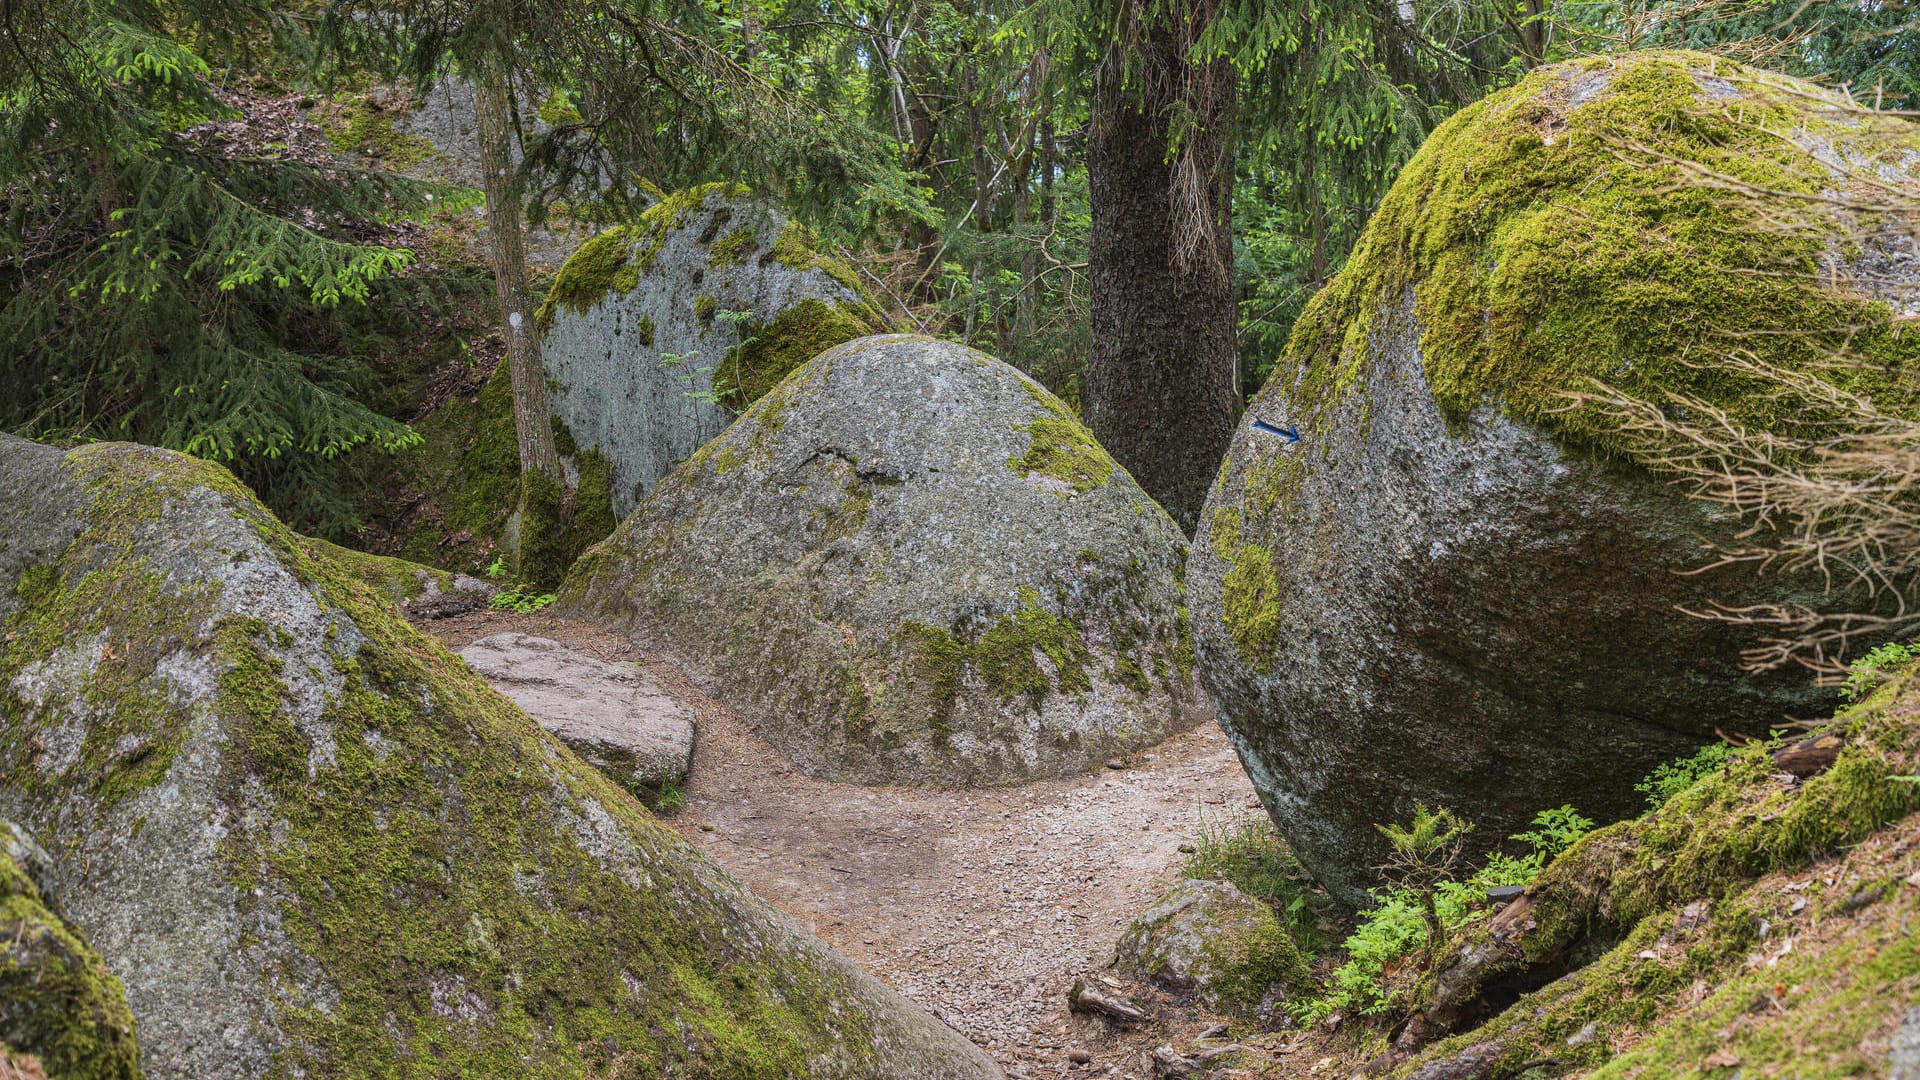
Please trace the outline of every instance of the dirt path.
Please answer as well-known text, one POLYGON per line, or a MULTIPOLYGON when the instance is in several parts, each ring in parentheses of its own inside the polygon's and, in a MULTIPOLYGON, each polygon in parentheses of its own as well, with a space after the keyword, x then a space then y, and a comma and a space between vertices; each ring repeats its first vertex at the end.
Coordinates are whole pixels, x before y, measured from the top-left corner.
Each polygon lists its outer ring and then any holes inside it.
POLYGON ((1068 1017, 1063 997, 1074 976, 1101 968, 1127 921, 1178 876, 1181 846, 1210 822, 1258 812, 1250 785, 1219 728, 1209 723, 1095 775, 1002 788, 944 791, 864 787, 818 780, 796 771, 741 719, 677 670, 641 653, 627 639, 590 625, 536 616, 479 613, 425 625, 455 647, 508 629, 549 637, 602 659, 633 661, 697 713, 697 742, 685 808, 666 822, 761 895, 848 956, 976 1042, 1017 1077, 1151 1075, 1144 1052, 1178 1033, 1163 1024, 1134 1038, 1103 1039, 1068 1017), (1069 1066, 1067 1053, 1076 1046, 1094 1052, 1090 1066, 1069 1066))

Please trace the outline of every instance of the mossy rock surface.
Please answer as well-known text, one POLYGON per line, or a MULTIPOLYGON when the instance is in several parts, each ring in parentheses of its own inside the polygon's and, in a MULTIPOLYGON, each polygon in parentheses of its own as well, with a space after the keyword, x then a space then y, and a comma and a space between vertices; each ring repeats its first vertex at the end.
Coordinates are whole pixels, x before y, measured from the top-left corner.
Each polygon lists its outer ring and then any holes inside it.
POLYGON ((1520 899, 1464 928, 1428 972, 1401 972, 1400 1060, 1389 1073, 1400 1080, 1469 1075, 1486 1080, 1523 1080, 1551 1059, 1555 1074, 1596 1077, 1901 1076, 1914 1062, 1920 960, 1911 935, 1920 907, 1920 790, 1908 779, 1920 770, 1920 682, 1911 663, 1865 701, 1802 737, 1840 743, 1831 768, 1803 780, 1781 773, 1770 744, 1758 743, 1734 753, 1726 764, 1646 815, 1593 832, 1551 862, 1520 899))
POLYGON ((219 466, 150 448, 98 443, 66 453, 0 435, 0 467, 20 527, 0 532, 0 771, 0 814, 33 829, 55 855, 49 883, 68 923, 82 930, 126 989, 147 1077, 401 1076, 990 1077, 998 1073, 974 1047, 828 950, 657 824, 633 799, 570 752, 436 642, 417 633, 349 561, 286 530, 219 466))
POLYGON ((1196 996, 1210 1009, 1268 1023, 1284 1017, 1278 1008, 1309 989, 1312 978, 1304 959, 1270 907, 1225 881, 1192 880, 1179 883, 1160 897, 1128 926, 1116 948, 1117 967, 1124 973, 1153 982, 1169 990, 1196 996))
POLYGON ((52 867, 51 859, 25 832, 11 822, 0 821, 0 1065, 21 1055, 32 1055, 51 1080, 138 1080, 141 1076, 134 1026, 123 987, 81 935, 63 921, 34 879, 52 867))
POLYGON ((1869 604, 1812 580, 1734 568, 1684 577, 1712 559, 1702 541, 1731 541, 1739 525, 1686 498, 1601 411, 1565 407, 1597 378, 1646 401, 1681 392, 1716 404, 1739 422, 1776 431, 1797 418, 1763 387, 1715 362, 1716 350, 1750 349, 1774 366, 1808 371, 1844 333, 1869 359, 1848 386, 1910 416, 1920 334, 1895 316, 1914 301, 1918 260, 1872 282, 1836 280, 1821 270, 1879 249, 1819 231, 1784 239, 1735 196, 1679 183, 1689 165, 1785 192, 1819 190, 1832 154, 1915 177, 1920 147, 1912 124, 1839 112, 1819 89, 1698 54, 1644 53, 1550 67, 1450 118, 1408 165, 1364 233, 1348 266, 1304 311, 1282 362, 1237 431, 1200 523, 1189 573, 1201 674, 1269 812, 1304 864, 1342 900, 1360 905, 1387 853, 1374 824, 1406 819, 1417 802, 1447 805, 1477 823, 1481 844, 1522 830, 1538 808, 1571 803, 1604 821, 1634 812, 1637 779, 1723 731, 1761 733, 1787 716, 1817 715, 1832 702, 1798 670, 1749 677, 1738 666, 1761 632, 1686 616, 1719 603, 1869 604))
POLYGON ((581 245, 561 269, 537 317, 547 371, 554 383, 553 408, 584 448, 597 449, 611 464, 613 511, 624 517, 656 482, 794 369, 833 344, 892 329, 845 262, 821 252, 809 229, 754 200, 738 185, 714 184, 674 193, 647 209, 636 222, 607 230, 581 245))
POLYGON ((1193 675, 1179 573, 1187 551, 1180 532, 1057 399, 1008 365, 971 349, 927 338, 883 335, 838 345, 788 377, 725 432, 662 481, 607 542, 582 557, 561 591, 561 610, 618 626, 704 675, 783 752, 812 773, 873 783, 974 784, 1073 773, 1155 741, 1205 715, 1193 675))

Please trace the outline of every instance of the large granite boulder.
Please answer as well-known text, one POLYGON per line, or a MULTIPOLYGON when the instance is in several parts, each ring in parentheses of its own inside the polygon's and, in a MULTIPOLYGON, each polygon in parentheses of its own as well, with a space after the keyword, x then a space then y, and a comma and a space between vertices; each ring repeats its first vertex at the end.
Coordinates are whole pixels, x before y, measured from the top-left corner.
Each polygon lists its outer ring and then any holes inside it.
POLYGON ((147 1077, 207 1080, 275 1075, 532 1075, 990 1077, 998 1073, 977 1049, 833 953, 662 828, 627 795, 560 744, 323 549, 287 531, 219 466, 152 449, 101 443, 65 452, 0 435, 0 487, 9 492, 8 525, 0 533, 0 815, 25 824, 55 853, 50 891, 125 986, 147 1077))
POLYGON ((550 407, 583 449, 595 450, 610 463, 615 515, 629 514, 646 491, 788 373, 825 349, 849 339, 890 329, 847 263, 820 253, 808 228, 749 198, 738 185, 713 184, 669 195, 647 209, 635 223, 609 229, 583 244, 562 267, 537 315, 544 364, 553 384, 550 407))
POLYGON ((810 773, 874 783, 959 784, 1009 782, 1082 770, 1205 716, 1193 676, 1180 577, 1186 547, 1178 530, 1057 399, 1015 369, 972 349, 927 338, 885 335, 839 345, 793 374, 662 483, 608 541, 584 555, 561 590, 560 609, 615 625, 705 677, 775 745, 810 773))
POLYGON ((617 664, 599 660, 552 640, 519 633, 502 633, 483 638, 460 650, 460 656, 502 693, 588 762, 647 804, 683 784, 691 765, 695 735, 693 712, 632 664, 617 664))
POLYGON ((1885 273, 1850 279, 1830 272, 1849 255, 1827 222, 1793 235, 1708 173, 1759 188, 1812 193, 1833 181, 1821 163, 1839 155, 1912 179, 1920 153, 1911 124, 1845 113, 1815 88, 1702 55, 1652 52, 1546 68, 1448 120, 1403 172, 1340 275, 1304 311, 1278 369, 1245 415, 1209 500, 1188 570, 1201 675, 1269 812, 1300 859, 1340 898, 1358 904, 1387 854, 1375 824, 1405 819, 1417 803, 1444 804, 1476 822, 1482 844, 1521 830, 1538 810, 1570 802, 1605 821, 1643 808, 1633 785, 1654 767, 1728 731, 1754 733, 1831 706, 1801 670, 1743 674, 1739 655, 1765 632, 1688 616, 1718 603, 1865 604, 1859 595, 1823 595, 1821 581, 1736 566, 1691 575, 1741 528, 1652 469, 1658 449, 1623 430, 1617 413, 1568 398, 1602 380, 1629 397, 1676 409, 1671 393, 1712 403, 1738 423, 1781 432, 1798 420, 1767 379, 1736 374, 1724 359, 1739 350, 1777 368, 1810 372, 1841 338, 1874 361, 1844 377, 1848 388, 1896 411, 1912 407, 1900 368, 1920 363, 1920 335, 1898 330, 1896 310, 1914 311, 1920 274, 1910 235, 1891 228, 1861 245, 1885 273))
POLYGON ((35 879, 48 873, 52 860, 34 840, 12 822, 0 821, 0 1076, 27 1075, 33 1063, 47 1076, 63 1080, 137 1080, 141 1076, 133 1020, 122 986, 80 934, 62 920, 52 899, 42 893, 35 879))
POLYGON ((1280 1005, 1312 988, 1311 974, 1295 943, 1267 904, 1244 893, 1229 881, 1187 880, 1172 887, 1128 925, 1116 947, 1115 966, 1123 973, 1152 982, 1168 990, 1197 997, 1207 1008, 1269 1023, 1279 1018, 1280 1005))

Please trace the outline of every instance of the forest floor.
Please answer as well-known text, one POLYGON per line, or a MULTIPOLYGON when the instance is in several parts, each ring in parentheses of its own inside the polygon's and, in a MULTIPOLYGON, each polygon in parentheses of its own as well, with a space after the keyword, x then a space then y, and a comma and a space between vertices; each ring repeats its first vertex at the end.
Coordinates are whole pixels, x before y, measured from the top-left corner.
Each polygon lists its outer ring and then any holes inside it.
MULTIPOLYGON (((1130 1032, 1068 1012, 1065 996, 1077 975, 1122 987, 1105 968, 1125 925, 1179 877, 1183 844, 1240 817, 1262 811, 1224 733, 1209 722, 1093 774, 1005 787, 953 790, 867 787, 821 780, 799 772, 741 718, 681 672, 603 627, 545 616, 479 612, 423 624, 456 649, 491 634, 515 631, 553 639, 605 661, 632 661, 696 715, 696 751, 682 809, 662 819, 685 839, 843 954, 980 1045, 1014 1077, 1153 1077, 1152 1053, 1160 1044, 1188 1045, 1213 1019, 1140 986, 1122 988, 1155 1013, 1154 1021, 1130 1032)), ((1284 1049, 1304 1056, 1315 1052, 1297 1035, 1284 1049)))

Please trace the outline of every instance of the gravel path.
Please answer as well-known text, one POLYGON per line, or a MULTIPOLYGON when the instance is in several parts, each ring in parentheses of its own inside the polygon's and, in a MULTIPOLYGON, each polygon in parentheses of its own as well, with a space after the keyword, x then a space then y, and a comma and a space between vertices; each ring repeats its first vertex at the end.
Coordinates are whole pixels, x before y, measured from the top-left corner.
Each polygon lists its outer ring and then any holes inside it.
POLYGON ((1102 968, 1128 920, 1177 877, 1182 845, 1209 823, 1259 812, 1250 786, 1223 734, 1210 722, 1093 775, 1001 788, 954 790, 871 788, 814 779, 795 770, 745 722, 679 672, 598 627, 542 617, 479 613, 425 626, 455 646, 507 629, 554 638, 605 660, 632 660, 697 713, 696 753, 685 808, 665 821, 693 844, 830 944, 985 1048, 1015 1077, 1148 1076, 1144 1050, 1175 1033, 1165 1021, 1140 1038, 1104 1038, 1067 1014, 1063 997, 1075 976, 1102 968), (1067 1053, 1076 1046, 1094 1051, 1092 1065, 1069 1067, 1067 1053))

